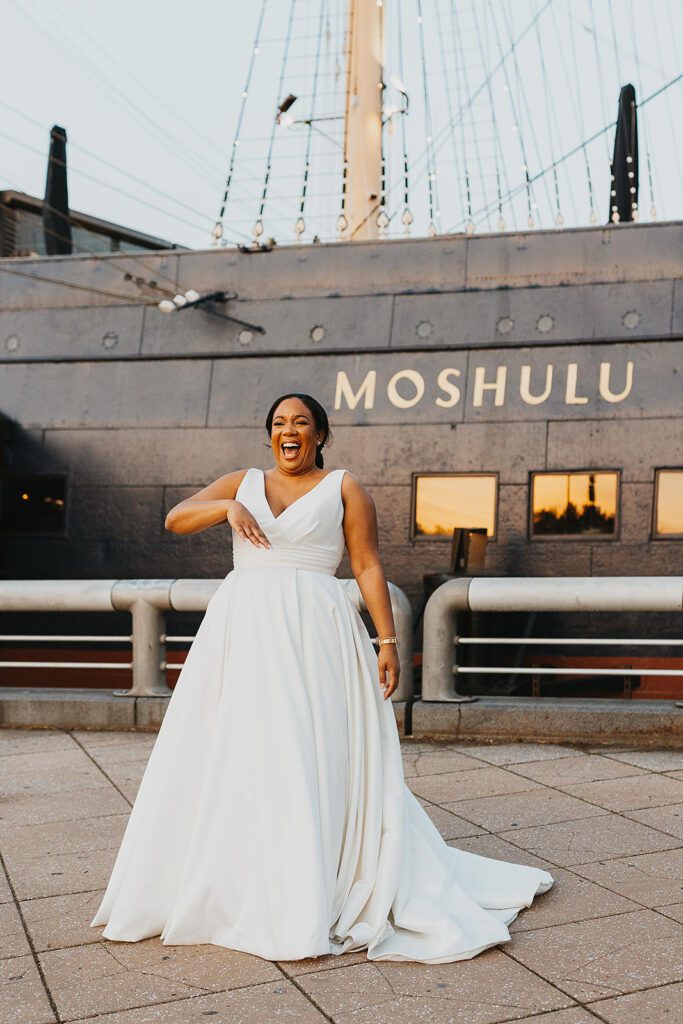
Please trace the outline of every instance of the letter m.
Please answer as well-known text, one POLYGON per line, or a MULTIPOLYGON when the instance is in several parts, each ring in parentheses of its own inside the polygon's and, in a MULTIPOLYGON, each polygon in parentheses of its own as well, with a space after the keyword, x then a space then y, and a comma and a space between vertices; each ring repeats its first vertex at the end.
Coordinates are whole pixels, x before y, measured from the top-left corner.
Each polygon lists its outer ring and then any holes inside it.
POLYGON ((374 409, 377 371, 373 370, 368 371, 361 385, 354 394, 347 375, 345 371, 341 370, 337 374, 334 409, 337 410, 341 409, 342 401, 346 402, 347 407, 352 410, 356 408, 362 397, 364 400, 364 409, 374 409))

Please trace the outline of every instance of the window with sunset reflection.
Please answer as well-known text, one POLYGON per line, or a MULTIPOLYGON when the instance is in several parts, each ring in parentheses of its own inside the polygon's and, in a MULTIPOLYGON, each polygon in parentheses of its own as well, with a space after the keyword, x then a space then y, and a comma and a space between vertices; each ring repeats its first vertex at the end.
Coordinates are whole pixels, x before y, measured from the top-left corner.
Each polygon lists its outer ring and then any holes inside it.
POLYGON ((531 533, 533 537, 554 536, 616 537, 618 474, 614 472, 573 472, 569 473, 534 473, 532 479, 531 512, 531 533))
POLYGON ((415 488, 414 537, 451 538, 455 528, 486 528, 488 537, 495 537, 495 524, 497 477, 493 474, 418 475, 415 488))
POLYGON ((672 537, 683 536, 683 469, 661 469, 656 471, 655 498, 655 514, 654 535, 658 537, 672 537))

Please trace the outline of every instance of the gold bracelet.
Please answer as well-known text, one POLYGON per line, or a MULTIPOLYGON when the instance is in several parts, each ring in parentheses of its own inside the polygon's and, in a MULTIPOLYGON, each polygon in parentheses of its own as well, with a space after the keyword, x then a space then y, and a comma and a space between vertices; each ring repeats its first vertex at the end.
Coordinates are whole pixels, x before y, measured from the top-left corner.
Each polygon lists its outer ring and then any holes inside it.
POLYGON ((395 637, 378 638, 378 645, 387 644, 397 644, 397 637, 393 636, 395 637))

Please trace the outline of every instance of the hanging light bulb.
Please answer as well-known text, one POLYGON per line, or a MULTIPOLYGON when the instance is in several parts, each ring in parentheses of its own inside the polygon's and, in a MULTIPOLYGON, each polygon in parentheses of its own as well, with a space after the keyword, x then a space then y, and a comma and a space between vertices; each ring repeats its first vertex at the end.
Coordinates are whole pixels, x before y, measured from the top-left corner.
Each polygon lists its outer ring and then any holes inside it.
POLYGON ((166 313, 174 313, 177 307, 174 302, 168 299, 164 299, 159 302, 158 307, 161 312, 166 313))
POLYGON ((498 232, 499 231, 504 231, 506 226, 506 225, 505 221, 501 213, 498 220, 497 225, 498 232))
POLYGON ((297 241, 301 241, 301 237, 305 230, 305 221, 303 216, 299 216, 295 224, 294 229, 297 241))
POLYGON ((527 221, 527 224, 530 229, 533 229, 535 226, 535 220, 532 214, 530 214, 527 221))
POLYGON ((430 237, 436 237, 437 233, 437 229, 433 221, 430 222, 428 229, 428 233, 430 237))
POLYGON ((253 229, 253 236, 256 240, 263 234, 264 228, 263 221, 259 218, 255 223, 253 229))
POLYGON ((652 203, 650 210, 650 216, 652 220, 656 219, 657 215, 657 211, 656 206, 652 203))
POLYGON ((565 219, 562 213, 558 210, 556 215, 555 222, 558 227, 563 227, 565 223, 565 219))
POLYGON ((223 227, 220 221, 215 224, 212 232, 212 236, 216 244, 222 238, 223 234, 223 227))
POLYGON ((181 308, 187 304, 187 299, 184 294, 178 294, 173 297, 173 302, 177 308, 181 308))
POLYGON ((412 213, 408 206, 406 206, 403 212, 401 219, 402 223, 404 226, 404 233, 408 236, 410 233, 411 226, 414 220, 412 213))
POLYGON ((380 237, 385 237, 390 221, 385 209, 381 208, 377 216, 376 221, 380 237))
POLYGON ((343 234, 347 231, 348 227, 348 221, 343 211, 339 216, 337 220, 337 230, 339 234, 343 234))
POLYGON ((195 289, 190 289, 185 292, 185 299, 189 302, 194 302, 199 301, 200 295, 195 289))
POLYGON ((470 219, 466 225, 466 234, 471 237, 475 232, 475 227, 474 222, 470 219))
POLYGON ((591 209, 589 217, 589 223, 594 226, 597 222, 597 215, 594 209, 591 209))

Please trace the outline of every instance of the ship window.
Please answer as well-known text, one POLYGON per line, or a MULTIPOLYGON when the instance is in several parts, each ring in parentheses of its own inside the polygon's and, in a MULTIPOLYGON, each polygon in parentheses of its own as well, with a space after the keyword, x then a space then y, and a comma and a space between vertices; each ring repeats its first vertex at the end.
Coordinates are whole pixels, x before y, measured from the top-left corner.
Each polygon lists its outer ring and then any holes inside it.
POLYGON ((583 471, 563 473, 532 473, 530 535, 534 538, 592 538, 613 539, 617 537, 618 472, 591 472, 583 471))
POLYGON ((683 537, 683 469, 658 469, 655 473, 654 527, 653 532, 654 537, 683 537))
POLYGON ((429 474, 415 477, 414 494, 413 538, 451 539, 455 528, 486 528, 488 538, 495 538, 497 483, 496 474, 429 474))
POLYGON ((0 485, 0 530, 4 533, 40 533, 63 534, 65 530, 65 503, 66 481, 64 476, 32 475, 10 475, 2 478, 0 485))

